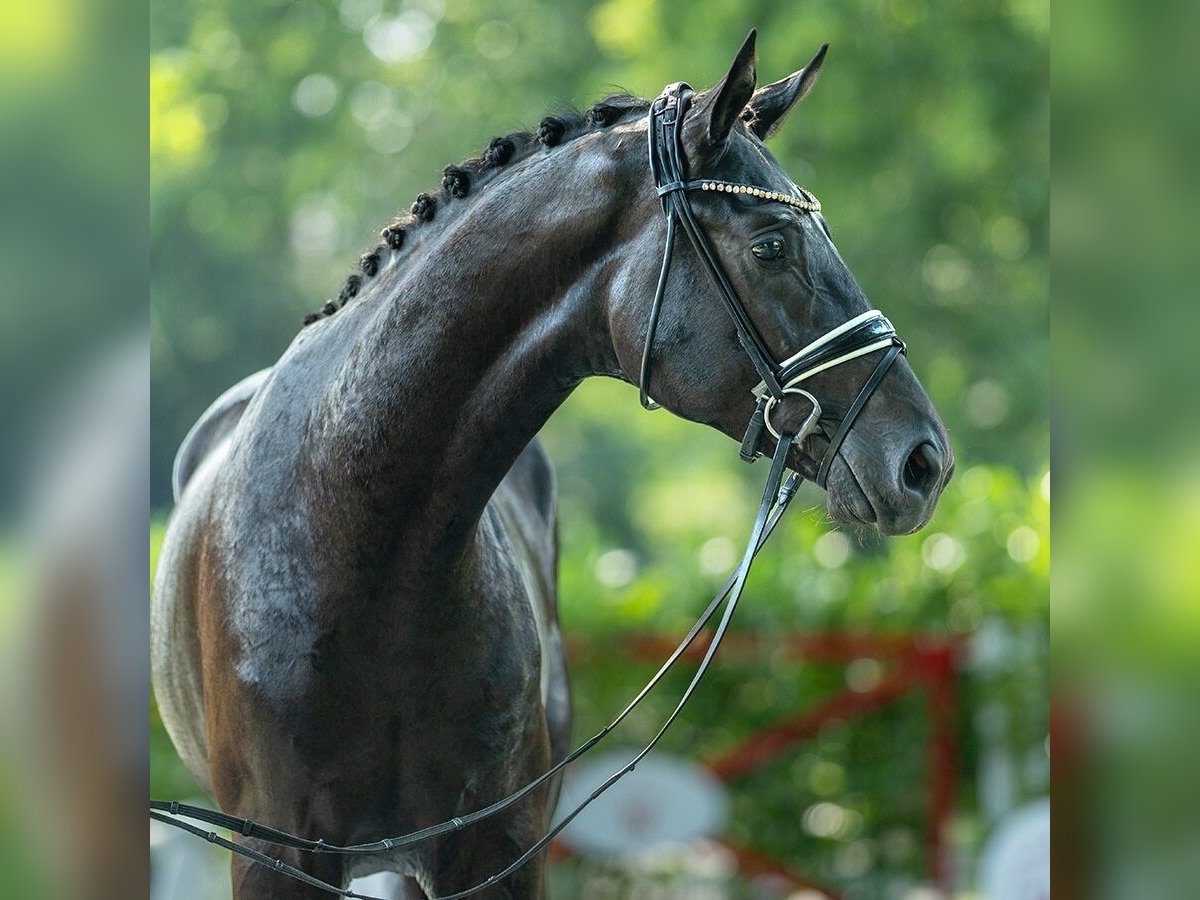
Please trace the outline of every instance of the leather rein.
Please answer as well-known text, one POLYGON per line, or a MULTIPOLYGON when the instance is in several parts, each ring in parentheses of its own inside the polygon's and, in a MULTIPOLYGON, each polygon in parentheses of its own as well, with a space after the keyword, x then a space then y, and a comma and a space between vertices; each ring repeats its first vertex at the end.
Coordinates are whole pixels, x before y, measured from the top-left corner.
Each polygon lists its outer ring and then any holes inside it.
POLYGON ((815 212, 821 208, 815 197, 798 187, 794 195, 726 182, 687 179, 680 131, 695 92, 686 83, 670 84, 650 107, 648 128, 650 166, 668 225, 662 264, 649 316, 640 374, 640 395, 645 408, 657 409, 648 392, 653 343, 670 270, 676 226, 683 229, 711 279, 762 382, 752 390, 757 399, 739 455, 749 463, 758 458, 765 431, 777 441, 760 503, 740 564, 657 672, 617 716, 606 726, 533 781, 491 805, 408 834, 355 845, 339 846, 298 836, 219 811, 173 801, 150 801, 150 818, 185 831, 296 880, 346 898, 382 900, 325 882, 281 860, 191 823, 200 822, 272 845, 312 853, 367 855, 395 852, 468 827, 512 807, 590 750, 619 725, 661 681, 724 604, 724 609, 697 669, 679 700, 650 741, 622 768, 613 773, 506 868, 473 887, 430 900, 460 900, 486 890, 524 866, 597 797, 635 768, 655 747, 689 701, 709 667, 733 617, 755 557, 774 530, 799 487, 801 475, 787 470, 787 457, 819 427, 823 411, 816 397, 798 385, 817 373, 878 350, 886 351, 839 423, 820 462, 816 482, 824 488, 831 464, 859 413, 905 346, 890 323, 879 311, 870 310, 825 333, 782 362, 775 362, 728 278, 691 205, 689 191, 732 192, 815 212), (811 403, 812 410, 795 434, 780 430, 772 421, 771 413, 786 395, 799 395, 811 403))

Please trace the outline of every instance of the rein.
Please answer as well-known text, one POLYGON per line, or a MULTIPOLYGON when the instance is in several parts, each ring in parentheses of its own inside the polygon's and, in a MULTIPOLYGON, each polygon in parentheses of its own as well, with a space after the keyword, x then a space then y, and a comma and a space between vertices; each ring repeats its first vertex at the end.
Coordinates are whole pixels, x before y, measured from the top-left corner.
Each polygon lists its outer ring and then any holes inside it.
POLYGON ((692 208, 687 193, 694 190, 738 193, 816 213, 821 205, 809 192, 796 188, 799 196, 713 180, 687 181, 680 131, 694 94, 689 85, 678 83, 668 86, 650 108, 648 128, 650 165, 668 225, 662 264, 650 312, 640 374, 640 400, 647 409, 659 408, 648 395, 649 370, 655 333, 669 275, 676 225, 683 228, 735 324, 740 342, 762 380, 753 392, 758 399, 739 454, 748 463, 758 458, 765 431, 777 442, 754 523, 739 565, 658 671, 618 715, 606 726, 541 775, 507 797, 479 810, 403 835, 355 845, 339 846, 298 836, 219 811, 172 801, 149 801, 151 819, 185 831, 305 884, 349 899, 382 900, 325 882, 282 860, 192 824, 187 819, 225 829, 244 837, 304 852, 355 855, 381 854, 401 850, 467 827, 512 807, 590 750, 619 725, 663 679, 724 603, 723 612, 696 672, 677 703, 650 741, 622 768, 612 774, 506 868, 473 887, 431 900, 457 900, 482 892, 523 867, 596 798, 631 771, 652 751, 689 701, 707 671, 727 631, 741 597, 755 557, 775 529, 803 480, 797 472, 787 472, 787 458, 819 425, 823 410, 815 396, 797 385, 817 373, 880 349, 887 349, 839 424, 819 465, 816 481, 823 488, 832 462, 859 413, 905 346, 888 320, 876 310, 868 311, 825 333, 782 362, 776 364, 738 297, 692 208), (788 394, 805 397, 813 408, 796 433, 781 431, 770 419, 775 406, 788 394))

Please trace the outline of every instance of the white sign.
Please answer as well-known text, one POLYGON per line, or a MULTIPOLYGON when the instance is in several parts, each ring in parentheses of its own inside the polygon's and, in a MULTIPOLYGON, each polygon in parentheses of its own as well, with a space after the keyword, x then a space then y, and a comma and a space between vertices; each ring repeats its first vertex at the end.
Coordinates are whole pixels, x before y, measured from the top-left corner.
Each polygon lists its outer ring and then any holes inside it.
POLYGON ((1050 900, 1050 851, 1051 847, 1050 802, 1048 798, 1030 803, 1002 818, 988 842, 982 858, 980 883, 983 895, 988 900, 1050 900))
MULTIPOLYGON (((725 786, 707 769, 687 759, 660 753, 652 753, 597 799, 564 829, 560 839, 579 854, 605 857, 624 856, 643 851, 655 844, 684 842, 720 834, 727 820, 728 800, 725 786)), ((590 759, 566 775, 556 817, 556 822, 615 772, 625 767, 636 754, 637 749, 612 751, 590 759)))

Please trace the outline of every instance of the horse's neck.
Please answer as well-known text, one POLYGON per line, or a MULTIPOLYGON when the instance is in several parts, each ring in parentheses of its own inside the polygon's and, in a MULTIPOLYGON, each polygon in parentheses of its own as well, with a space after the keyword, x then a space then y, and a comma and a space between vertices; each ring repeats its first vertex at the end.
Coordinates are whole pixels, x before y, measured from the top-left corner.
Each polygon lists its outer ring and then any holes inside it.
POLYGON ((626 223, 614 203, 614 161, 565 155, 546 159, 501 183, 489 186, 440 234, 431 231, 420 259, 401 275, 380 279, 381 296, 367 295, 337 315, 357 311, 359 320, 345 361, 322 403, 321 442, 313 448, 326 487, 335 478, 340 506, 358 510, 362 527, 381 528, 413 548, 427 541, 441 553, 463 547, 490 496, 527 443, 582 378, 595 373, 619 374, 608 332, 606 309, 626 223))

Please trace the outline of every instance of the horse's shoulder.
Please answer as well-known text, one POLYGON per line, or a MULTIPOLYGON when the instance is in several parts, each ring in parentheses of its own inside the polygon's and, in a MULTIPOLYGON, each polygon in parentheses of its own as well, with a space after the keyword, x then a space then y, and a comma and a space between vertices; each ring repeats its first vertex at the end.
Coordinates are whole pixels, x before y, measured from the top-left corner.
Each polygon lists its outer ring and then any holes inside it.
POLYGON ((190 479, 209 454, 234 428, 252 399, 272 370, 267 368, 248 376, 221 394, 202 414, 188 432, 176 453, 172 474, 172 480, 174 499, 178 502, 190 479))

